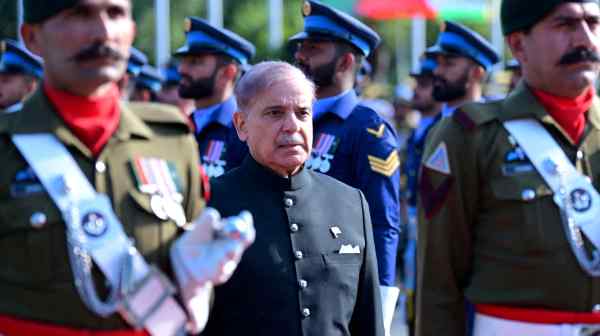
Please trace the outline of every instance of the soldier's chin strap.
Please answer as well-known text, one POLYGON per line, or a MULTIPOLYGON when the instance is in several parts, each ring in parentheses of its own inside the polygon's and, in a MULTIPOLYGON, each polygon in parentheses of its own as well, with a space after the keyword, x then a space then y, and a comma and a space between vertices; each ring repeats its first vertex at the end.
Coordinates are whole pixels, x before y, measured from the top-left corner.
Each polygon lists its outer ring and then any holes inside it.
POLYGON ((583 270, 593 277, 600 277, 600 196, 588 178, 579 172, 567 157, 561 148, 543 126, 537 121, 533 119, 519 119, 504 122, 504 126, 515 139, 527 155, 538 172, 543 178, 554 194, 553 200, 560 209, 564 229, 573 252, 583 270), (586 251, 584 236, 594 245, 591 254, 586 251))
POLYGON ((34 171, 54 202, 61 211, 66 225, 68 248, 75 284, 82 300, 91 311, 103 317, 118 311, 129 324, 138 329, 145 329, 152 335, 184 335, 187 319, 185 312, 173 297, 175 290, 166 277, 156 268, 150 266, 135 248, 125 233, 111 206, 110 199, 105 195, 96 192, 65 147, 51 134, 28 134, 24 135, 13 135, 12 140, 22 155, 34 171), (95 263, 108 282, 110 293, 107 300, 102 301, 96 291, 92 275, 92 267, 95 263))

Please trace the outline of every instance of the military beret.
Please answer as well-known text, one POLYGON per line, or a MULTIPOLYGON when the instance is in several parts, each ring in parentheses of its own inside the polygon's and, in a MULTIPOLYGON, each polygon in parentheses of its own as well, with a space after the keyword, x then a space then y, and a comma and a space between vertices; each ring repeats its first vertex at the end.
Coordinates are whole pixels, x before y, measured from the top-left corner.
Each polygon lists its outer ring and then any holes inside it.
POLYGON ((493 45, 476 32, 460 24, 446 20, 442 26, 442 30, 439 35, 436 44, 427 50, 427 54, 444 54, 457 55, 471 59, 482 66, 487 71, 491 70, 492 66, 500 61, 500 55, 495 51, 493 45))
POLYGON ((577 3, 591 2, 598 3, 598 0, 535 0, 531 1, 523 0, 502 0, 501 7, 501 19, 502 31, 505 36, 517 31, 527 29, 531 27, 541 20, 560 4, 572 2, 577 3))
POLYGON ((180 48, 175 52, 175 56, 181 56, 198 53, 210 52, 223 54, 232 58, 242 65, 247 63, 255 55, 255 48, 253 44, 233 32, 223 28, 218 28, 211 25, 206 21, 202 19, 194 17, 190 17, 185 20, 186 41, 185 45, 180 48))
POLYGON ((357 48, 364 56, 368 56, 379 44, 381 40, 380 36, 373 30, 365 24, 353 17, 347 14, 314 0, 304 2, 302 13, 304 17, 304 30, 301 32, 289 38, 289 42, 301 41, 308 39, 331 39, 344 41, 357 48))
POLYGON ((0 42, 0 48, 3 52, 0 58, 0 73, 8 73, 23 74, 39 78, 41 78, 43 74, 43 61, 35 55, 29 52, 26 48, 15 41, 8 39, 0 42))
POLYGON ((23 0, 24 14, 24 22, 33 24, 40 23, 64 10, 74 6, 80 1, 78 0, 23 0))

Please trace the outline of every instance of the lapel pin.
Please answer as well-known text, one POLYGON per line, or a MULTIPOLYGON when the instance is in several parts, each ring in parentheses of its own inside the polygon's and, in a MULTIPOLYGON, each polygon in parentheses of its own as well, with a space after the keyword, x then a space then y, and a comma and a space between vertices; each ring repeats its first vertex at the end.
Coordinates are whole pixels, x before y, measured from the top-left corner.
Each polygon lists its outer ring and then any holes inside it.
POLYGON ((330 228, 330 231, 333 236, 333 237, 337 239, 341 234, 342 232, 338 226, 334 226, 330 228))

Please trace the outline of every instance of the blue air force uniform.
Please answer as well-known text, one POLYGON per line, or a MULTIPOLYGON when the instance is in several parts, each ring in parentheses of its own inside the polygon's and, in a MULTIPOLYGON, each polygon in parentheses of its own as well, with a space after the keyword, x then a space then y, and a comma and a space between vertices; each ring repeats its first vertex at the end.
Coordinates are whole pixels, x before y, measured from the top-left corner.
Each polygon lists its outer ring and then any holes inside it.
MULTIPOLYGON (((395 278, 395 264, 399 235, 399 158, 397 150, 397 138, 392 128, 373 109, 360 105, 354 89, 336 96, 318 100, 314 108, 314 142, 312 156, 307 165, 312 169, 329 175, 362 191, 365 195, 370 207, 379 271, 380 285, 393 287, 395 278)), ((304 30, 290 38, 290 43, 310 39, 341 41, 352 45, 366 58, 379 43, 381 38, 375 32, 355 18, 315 1, 306 1, 303 8, 304 22, 304 30)))
MULTIPOLYGON (((202 165, 207 175, 211 178, 219 177, 231 169, 240 165, 248 152, 247 145, 239 139, 233 124, 233 113, 237 111, 237 103, 233 96, 218 104, 194 111, 191 117, 194 124, 196 138, 198 142, 202 165)), ((255 48, 251 43, 240 36, 226 29, 212 26, 207 22, 199 18, 191 17, 186 20, 186 44, 177 50, 175 56, 206 54, 218 54, 228 56, 240 65, 240 71, 255 54, 255 48)))
MULTIPOLYGON (((1 55, 0 60, 0 73, 18 75, 29 76, 38 80, 42 78, 43 74, 43 61, 38 57, 29 52, 28 50, 17 42, 9 39, 7 39, 0 42, 0 51, 1 55)), ((9 113, 20 111, 23 106, 23 101, 19 101, 14 104, 3 109, 0 109, 0 112, 9 113)))
MULTIPOLYGON (((458 23, 450 21, 445 21, 441 31, 435 44, 426 50, 426 55, 430 56, 443 55, 464 57, 470 59, 484 68, 485 71, 489 73, 492 69, 494 65, 500 61, 500 56, 494 49, 493 45, 476 32, 458 23)), ((444 104, 442 111, 442 117, 449 117, 453 115, 458 106, 451 106, 444 104)))
POLYGON ((233 125, 232 116, 237 109, 237 105, 234 97, 231 97, 221 104, 214 105, 208 108, 195 110, 192 115, 192 119, 195 127, 195 135, 199 146, 199 150, 203 167, 207 175, 211 178, 220 176, 231 169, 240 166, 248 151, 247 145, 240 140, 233 125))
MULTIPOLYGON (((401 171, 406 180, 406 189, 403 196, 407 201, 409 207, 416 208, 417 204, 418 184, 418 175, 427 136, 432 127, 441 119, 442 114, 438 114, 434 116, 428 116, 422 117, 416 129, 412 131, 407 141, 405 160, 402 165, 401 171)), ((409 74, 414 78, 433 77, 433 72, 437 64, 434 55, 426 52, 420 62, 418 70, 409 74)))

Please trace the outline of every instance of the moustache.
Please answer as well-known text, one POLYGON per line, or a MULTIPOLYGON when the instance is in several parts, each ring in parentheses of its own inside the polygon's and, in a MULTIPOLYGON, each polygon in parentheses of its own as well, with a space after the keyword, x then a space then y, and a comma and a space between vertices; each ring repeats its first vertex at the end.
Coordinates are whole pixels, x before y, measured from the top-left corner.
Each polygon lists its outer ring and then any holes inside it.
POLYGON ((72 59, 77 62, 83 62, 103 57, 108 57, 114 60, 118 61, 122 61, 126 60, 126 56, 121 52, 117 50, 106 45, 100 44, 94 44, 76 54, 72 59))
POLYGON ((294 134, 285 134, 280 136, 277 140, 277 144, 280 146, 300 145, 304 145, 304 139, 301 135, 297 133, 292 133, 294 134))
POLYGON ((598 63, 600 62, 600 55, 595 51, 584 48, 578 48, 564 55, 559 61, 558 65, 569 65, 587 61, 598 63))

